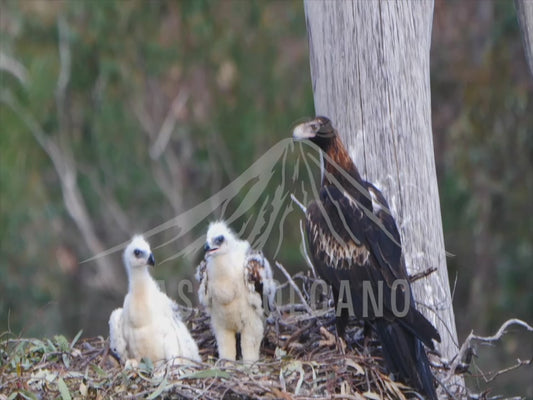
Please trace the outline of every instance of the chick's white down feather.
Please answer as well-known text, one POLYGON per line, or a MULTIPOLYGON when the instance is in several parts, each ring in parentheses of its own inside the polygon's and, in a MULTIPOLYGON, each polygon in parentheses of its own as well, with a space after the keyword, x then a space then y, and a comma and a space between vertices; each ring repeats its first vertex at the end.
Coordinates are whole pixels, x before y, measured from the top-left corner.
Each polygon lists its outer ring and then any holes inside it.
POLYGON ((211 324, 217 343, 220 358, 231 360, 236 360, 236 334, 241 333, 241 347, 243 360, 252 362, 258 360, 261 341, 264 333, 264 308, 262 304, 266 301, 272 308, 275 288, 270 265, 260 252, 253 251, 247 241, 239 240, 223 221, 210 224, 207 235, 205 260, 198 267, 196 277, 200 283, 198 292, 200 304, 204 305, 211 319, 211 324))
POLYGON ((154 362, 174 360, 178 362, 183 362, 187 359, 200 361, 197 345, 179 316, 177 304, 163 293, 151 276, 149 270, 150 266, 154 264, 154 259, 148 244, 141 236, 135 236, 125 250, 123 256, 124 262, 128 276, 129 288, 122 307, 113 311, 109 319, 110 337, 110 346, 123 362, 133 359, 139 361, 142 357, 149 358, 154 362))

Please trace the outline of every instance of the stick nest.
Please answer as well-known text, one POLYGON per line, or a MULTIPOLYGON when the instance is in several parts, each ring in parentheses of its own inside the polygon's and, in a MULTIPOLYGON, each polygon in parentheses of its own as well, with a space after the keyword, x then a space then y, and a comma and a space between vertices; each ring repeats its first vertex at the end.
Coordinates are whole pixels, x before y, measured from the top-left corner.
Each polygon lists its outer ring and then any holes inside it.
MULTIPOLYGON (((311 306, 315 311, 309 313, 309 304, 293 304, 281 306, 267 319, 264 339, 261 348, 261 360, 253 365, 217 360, 216 343, 209 325, 209 319, 203 311, 196 309, 189 310, 187 324, 200 349, 203 364, 154 366, 149 360, 144 360, 136 367, 123 367, 109 351, 109 340, 103 337, 83 338, 77 337, 69 342, 63 335, 49 339, 8 339, 0 342, 0 400, 11 398, 43 399, 52 398, 73 399, 77 398, 96 399, 160 398, 169 399, 246 399, 267 398, 290 399, 322 398, 363 399, 408 399, 416 396, 411 389, 389 377, 383 367, 383 361, 377 341, 364 339, 363 327, 354 322, 347 327, 347 347, 343 354, 343 347, 335 335, 334 311, 326 295, 320 300, 327 303, 322 312, 316 311, 316 304, 311 306)), ((313 279, 305 277, 304 288, 313 279)))

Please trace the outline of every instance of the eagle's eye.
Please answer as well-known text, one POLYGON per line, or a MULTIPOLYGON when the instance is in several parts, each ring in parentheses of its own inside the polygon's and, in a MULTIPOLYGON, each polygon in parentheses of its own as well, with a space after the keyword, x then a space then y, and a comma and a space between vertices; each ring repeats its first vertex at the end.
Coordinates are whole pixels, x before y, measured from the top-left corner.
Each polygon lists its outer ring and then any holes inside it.
POLYGON ((139 258, 142 254, 142 251, 138 249, 135 249, 134 252, 135 257, 139 258))
POLYGON ((219 246, 223 243, 225 239, 223 235, 219 235, 221 236, 217 236, 214 240, 214 244, 218 246, 219 246))
POLYGON ((317 133, 323 135, 328 135, 332 133, 332 129, 330 124, 322 124, 319 129, 317 133))

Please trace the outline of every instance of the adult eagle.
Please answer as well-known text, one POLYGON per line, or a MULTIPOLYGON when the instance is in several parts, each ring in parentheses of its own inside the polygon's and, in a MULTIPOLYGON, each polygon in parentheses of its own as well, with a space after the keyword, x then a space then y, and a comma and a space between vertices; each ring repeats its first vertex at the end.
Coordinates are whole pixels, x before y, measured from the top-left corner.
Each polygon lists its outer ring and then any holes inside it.
POLYGON ((339 336, 343 337, 351 311, 374 329, 381 343, 385 360, 390 371, 399 379, 432 399, 437 399, 433 377, 423 344, 434 350, 433 340, 440 341, 439 333, 429 321, 416 309, 401 251, 400 236, 387 202, 380 191, 372 184, 363 180, 329 119, 325 117, 319 117, 295 127, 292 138, 299 140, 310 140, 323 150, 322 159, 323 163, 321 187, 317 199, 309 204, 306 211, 306 231, 313 261, 318 274, 332 286, 337 313, 336 325, 339 336))

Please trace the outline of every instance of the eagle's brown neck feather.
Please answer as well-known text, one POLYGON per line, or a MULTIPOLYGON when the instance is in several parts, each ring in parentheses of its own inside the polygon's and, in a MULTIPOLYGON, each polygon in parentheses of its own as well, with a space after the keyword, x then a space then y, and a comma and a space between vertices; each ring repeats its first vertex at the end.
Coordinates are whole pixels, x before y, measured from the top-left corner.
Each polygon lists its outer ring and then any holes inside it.
POLYGON ((370 196, 365 186, 366 182, 364 182, 358 170, 337 133, 335 135, 329 142, 327 146, 321 147, 327 156, 323 158, 325 175, 322 178, 322 186, 334 185, 338 187, 338 185, 360 204, 366 208, 371 209, 371 205, 370 196), (350 175, 347 178, 346 174, 350 175))
MULTIPOLYGON (((352 176, 358 182, 362 182, 362 179, 354 163, 342 142, 338 134, 336 134, 330 142, 325 152, 327 155, 324 160, 325 170, 337 178, 338 180, 343 181, 344 179, 337 166, 329 162, 328 157, 332 160, 341 168, 352 176)), ((325 175, 323 182, 323 185, 331 184, 325 175)))

